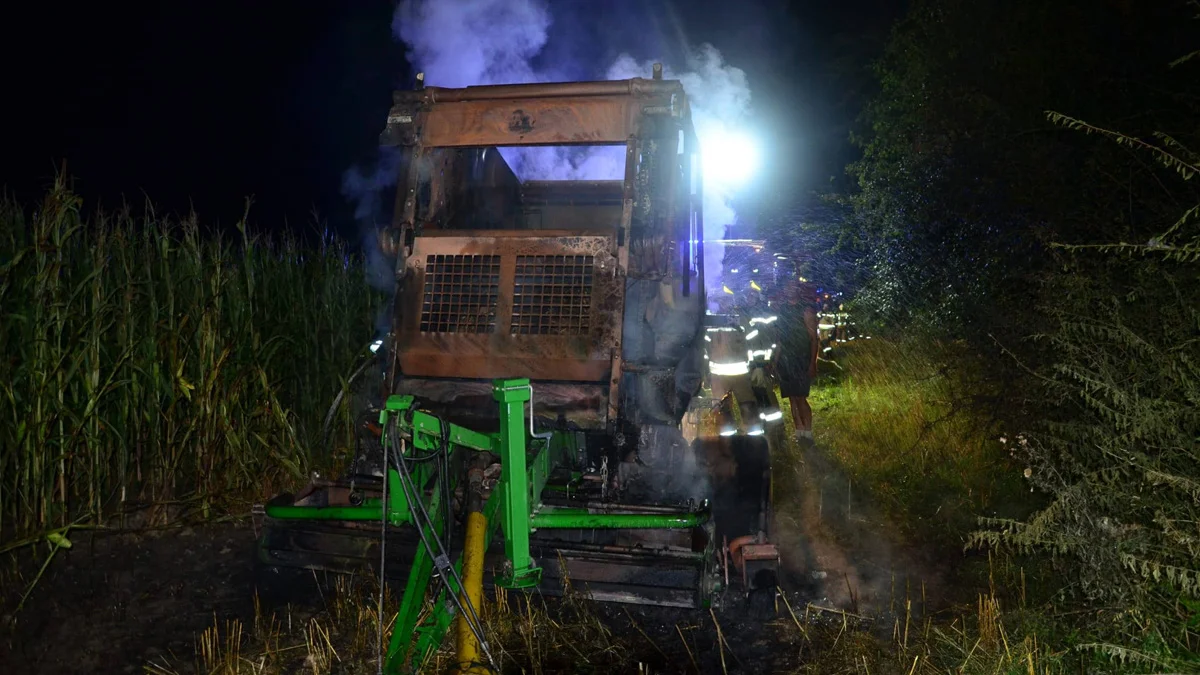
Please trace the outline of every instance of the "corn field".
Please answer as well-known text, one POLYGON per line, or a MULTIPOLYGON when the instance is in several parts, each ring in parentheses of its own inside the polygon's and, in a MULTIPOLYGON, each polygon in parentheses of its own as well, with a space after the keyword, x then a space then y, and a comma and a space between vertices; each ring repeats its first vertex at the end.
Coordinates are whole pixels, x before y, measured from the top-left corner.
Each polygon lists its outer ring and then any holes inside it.
POLYGON ((236 236, 207 235, 193 216, 180 222, 124 212, 83 220, 80 200, 59 181, 31 216, 8 199, 0 207, 0 542, 78 522, 94 522, 138 505, 187 505, 207 514, 296 479, 330 459, 319 444, 324 414, 372 336, 379 298, 366 283, 360 259, 332 238, 307 248, 291 237, 273 240, 249 235, 242 224, 236 236))

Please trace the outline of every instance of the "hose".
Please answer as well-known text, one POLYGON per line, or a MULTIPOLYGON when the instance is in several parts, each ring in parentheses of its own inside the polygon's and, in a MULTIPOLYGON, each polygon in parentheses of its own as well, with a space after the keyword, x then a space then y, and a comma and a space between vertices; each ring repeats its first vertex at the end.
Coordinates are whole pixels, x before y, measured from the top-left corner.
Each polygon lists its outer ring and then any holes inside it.
MULTIPOLYGON (((362 365, 351 374, 344 387, 340 389, 329 409, 323 423, 322 446, 327 445, 329 438, 329 432, 332 420, 338 407, 354 380, 372 364, 379 359, 378 352, 374 352, 362 365)), ((366 347, 369 349, 370 345, 366 347)))
POLYGON ((439 463, 439 470, 443 478, 440 482, 442 488, 443 514, 445 525, 445 541, 454 542, 454 526, 453 511, 451 500, 450 482, 447 478, 450 474, 450 441, 449 424, 442 419, 439 424, 441 445, 439 463))
MULTIPOLYGON (((410 475, 403 453, 403 438, 399 452, 392 442, 395 433, 396 425, 394 418, 390 423, 392 433, 385 433, 384 444, 385 457, 390 457, 397 467, 401 486, 423 546, 434 562, 435 566, 444 579, 447 574, 455 581, 459 589, 465 588, 461 578, 449 561, 444 543, 435 536, 432 537, 436 550, 425 531, 427 527, 432 531, 432 520, 419 497, 420 493, 410 475)), ((460 599, 458 594, 452 592, 447 594, 458 610, 475 636, 488 661, 488 665, 494 673, 500 672, 489 646, 483 634, 482 624, 473 605, 469 600, 465 603, 460 599)))
MULTIPOLYGON (((451 564, 444 543, 435 536, 431 538, 437 545, 437 552, 433 549, 425 532, 426 526, 432 531, 432 521, 419 497, 419 492, 409 473, 402 454, 398 454, 396 460, 400 468, 401 486, 410 505, 416 508, 411 510, 415 521, 419 519, 423 522, 415 523, 423 545, 443 578, 443 583, 447 573, 453 579, 460 589, 464 587, 463 581, 451 564)), ((472 604, 468 601, 465 606, 457 594, 449 593, 450 598, 470 628, 487 657, 493 672, 499 672, 482 631, 482 624, 472 604)))
POLYGON ((389 503, 388 498, 387 459, 385 451, 384 462, 384 477, 382 481, 381 536, 380 547, 379 588, 377 607, 377 626, 378 635, 377 646, 377 675, 384 675, 384 661, 385 657, 384 644, 384 616, 386 569, 386 546, 388 523, 389 503))

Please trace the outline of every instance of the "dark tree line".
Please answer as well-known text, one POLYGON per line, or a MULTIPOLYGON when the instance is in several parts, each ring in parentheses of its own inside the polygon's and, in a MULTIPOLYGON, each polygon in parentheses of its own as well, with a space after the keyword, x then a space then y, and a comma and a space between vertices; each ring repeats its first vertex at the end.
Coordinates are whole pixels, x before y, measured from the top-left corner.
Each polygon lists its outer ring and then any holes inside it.
POLYGON ((1046 247, 1052 243, 1146 240, 1167 227, 1191 199, 1179 185, 1167 185, 1152 158, 1063 129, 1047 120, 1046 111, 1055 111, 1140 138, 1165 130, 1184 140, 1195 131, 1195 70, 1169 67, 1171 62, 1195 48, 1196 23, 1185 3, 1165 0, 1142 3, 1081 1, 992 0, 975 2, 929 0, 915 3, 893 35, 876 69, 881 90, 866 110, 858 140, 864 155, 849 171, 857 178, 855 243, 866 252, 876 283, 865 286, 863 308, 890 322, 917 322, 961 338, 990 333, 1016 337, 1030 333, 1027 311, 1039 292, 1039 280, 1058 263, 1046 247))
POLYGON ((776 234, 831 253, 812 270, 823 280, 856 287, 855 309, 881 332, 925 334, 966 344, 1008 395, 996 413, 1023 430, 1031 480, 1046 496, 1048 506, 1026 522, 989 522, 976 543, 1052 553, 1070 562, 1078 598, 1116 608, 1119 639, 1101 649, 1127 658, 1196 663, 1200 608, 1200 254, 1197 220, 1200 131, 1200 59, 1188 56, 1200 47, 1200 6, 1176 0, 915 0, 895 28, 875 68, 878 90, 864 111, 855 140, 863 154, 849 169, 857 186, 832 209, 791 218, 776 234))

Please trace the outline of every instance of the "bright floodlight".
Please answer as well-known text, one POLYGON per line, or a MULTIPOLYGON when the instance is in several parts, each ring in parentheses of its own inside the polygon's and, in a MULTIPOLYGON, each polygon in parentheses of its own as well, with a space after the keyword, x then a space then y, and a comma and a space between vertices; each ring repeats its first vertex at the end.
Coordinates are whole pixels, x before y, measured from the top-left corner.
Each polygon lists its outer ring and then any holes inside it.
POLYGON ((701 139, 701 151, 704 157, 703 164, 705 182, 711 185, 737 187, 748 181, 758 169, 760 158, 760 150, 756 141, 745 133, 717 130, 701 139))

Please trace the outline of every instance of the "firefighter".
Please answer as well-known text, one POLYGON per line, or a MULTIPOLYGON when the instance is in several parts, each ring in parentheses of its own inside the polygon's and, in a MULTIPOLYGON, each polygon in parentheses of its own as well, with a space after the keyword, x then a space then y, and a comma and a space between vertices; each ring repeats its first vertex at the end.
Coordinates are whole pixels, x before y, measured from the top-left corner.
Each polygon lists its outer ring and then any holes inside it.
POLYGON ((706 329, 709 357, 708 363, 711 375, 711 386, 713 397, 719 401, 719 435, 730 436, 746 430, 738 428, 732 406, 738 405, 743 421, 756 420, 758 412, 750 383, 747 357, 746 334, 742 326, 738 324, 733 316, 718 325, 711 325, 706 329))
POLYGON ((807 399, 816 374, 819 343, 818 319, 816 312, 818 300, 815 288, 808 283, 797 283, 784 290, 787 295, 788 310, 784 318, 787 341, 779 356, 777 367, 781 395, 789 400, 798 442, 807 443, 813 442, 812 411, 807 399))
POLYGON ((748 434, 760 435, 766 432, 767 428, 781 424, 783 415, 775 393, 771 372, 778 347, 777 325, 778 317, 773 311, 763 290, 759 287, 751 297, 751 304, 745 314, 745 336, 750 374, 749 381, 757 410, 757 415, 748 434))

